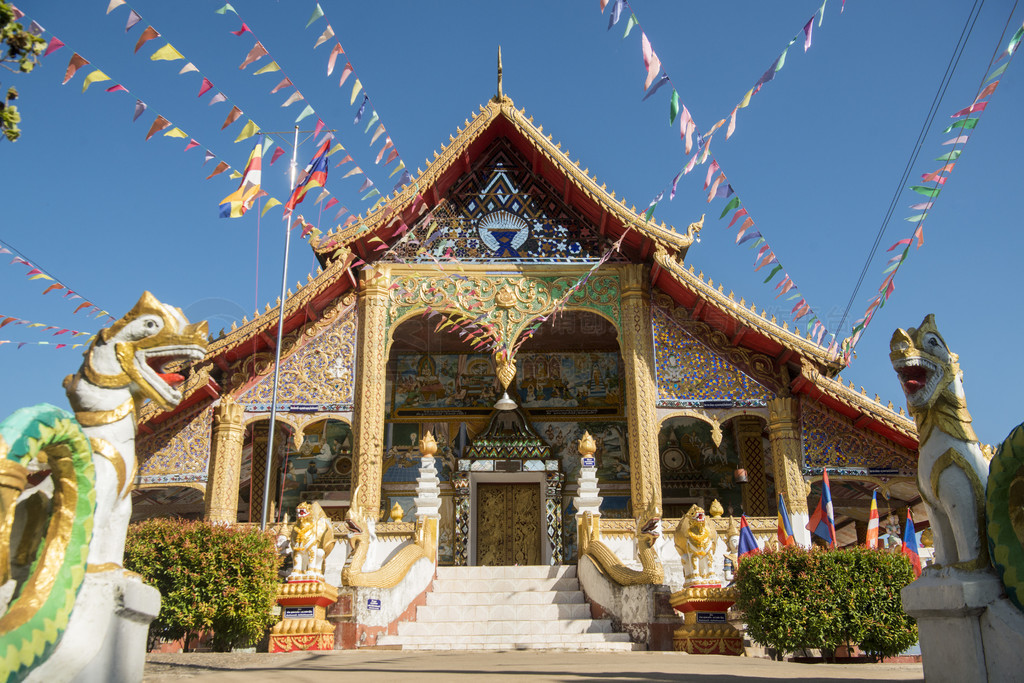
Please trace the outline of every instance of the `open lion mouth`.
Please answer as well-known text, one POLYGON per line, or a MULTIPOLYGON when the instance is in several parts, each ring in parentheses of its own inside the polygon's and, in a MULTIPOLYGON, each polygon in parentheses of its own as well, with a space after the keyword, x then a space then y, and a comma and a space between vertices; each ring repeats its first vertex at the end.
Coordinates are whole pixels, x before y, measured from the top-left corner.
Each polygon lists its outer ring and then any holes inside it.
POLYGON ((926 400, 934 390, 939 378, 938 368, 932 363, 919 357, 911 357, 894 363, 894 367, 904 392, 910 402, 917 403, 926 400))
POLYGON ((136 354, 136 364, 145 380, 158 395, 171 404, 175 404, 182 398, 176 387, 186 379, 179 371, 184 369, 189 363, 202 359, 205 353, 202 347, 195 345, 182 345, 178 346, 164 346, 138 350, 136 354))
POLYGON ((161 356, 150 356, 146 358, 145 362, 154 372, 159 377, 168 385, 174 387, 184 381, 184 376, 176 372, 170 370, 182 369, 181 357, 176 355, 163 355, 161 356))

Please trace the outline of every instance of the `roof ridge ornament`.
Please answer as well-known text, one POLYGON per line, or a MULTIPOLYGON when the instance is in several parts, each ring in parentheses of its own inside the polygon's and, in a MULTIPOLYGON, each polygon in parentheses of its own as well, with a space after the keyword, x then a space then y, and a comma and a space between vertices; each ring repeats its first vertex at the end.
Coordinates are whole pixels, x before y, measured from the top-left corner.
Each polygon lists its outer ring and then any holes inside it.
POLYGON ((504 98, 502 81, 503 73, 501 51, 501 45, 498 46, 497 61, 497 89, 496 100, 500 102, 504 98))

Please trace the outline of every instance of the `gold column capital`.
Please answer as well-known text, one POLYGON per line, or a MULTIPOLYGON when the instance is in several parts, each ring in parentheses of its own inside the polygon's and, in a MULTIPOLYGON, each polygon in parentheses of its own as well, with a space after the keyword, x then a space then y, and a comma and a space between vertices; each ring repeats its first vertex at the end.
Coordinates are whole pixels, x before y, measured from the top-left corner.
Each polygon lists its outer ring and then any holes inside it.
POLYGON ((775 424, 779 425, 792 423, 796 422, 798 403, 796 398, 780 397, 768 400, 769 416, 769 425, 775 424))
POLYGON ((358 293, 361 298, 387 298, 391 279, 391 269, 389 265, 378 265, 373 268, 369 268, 361 272, 358 293))
POLYGON ((214 430, 219 427, 226 428, 234 427, 241 428, 244 416, 244 407, 236 403, 230 395, 222 397, 219 405, 215 407, 213 412, 214 430))
POLYGON ((649 281, 647 273, 647 266, 644 264, 628 264, 621 267, 620 274, 620 287, 621 295, 623 299, 648 295, 649 291, 649 281))

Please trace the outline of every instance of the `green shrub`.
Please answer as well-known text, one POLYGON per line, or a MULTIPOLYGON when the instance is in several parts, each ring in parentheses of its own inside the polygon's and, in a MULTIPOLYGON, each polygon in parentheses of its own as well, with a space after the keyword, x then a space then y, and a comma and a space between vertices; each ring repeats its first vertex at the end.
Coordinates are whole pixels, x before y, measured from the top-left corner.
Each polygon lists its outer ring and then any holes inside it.
POLYGON ((205 523, 167 519, 153 519, 129 526, 125 554, 125 568, 138 574, 161 591, 161 611, 150 627, 150 643, 159 638, 175 640, 183 637, 186 651, 190 641, 204 631, 213 631, 213 649, 223 651, 258 640, 274 619, 271 614, 276 595, 278 558, 272 535, 253 529, 241 529, 205 523))
POLYGON ((754 641, 784 653, 813 648, 834 652, 839 645, 858 644, 865 652, 877 656, 894 656, 917 642, 917 622, 903 612, 900 590, 914 580, 913 568, 903 554, 860 547, 836 550, 806 549, 790 547, 778 552, 765 552, 746 557, 741 561, 736 581, 740 593, 735 607, 743 611, 749 634, 754 641))

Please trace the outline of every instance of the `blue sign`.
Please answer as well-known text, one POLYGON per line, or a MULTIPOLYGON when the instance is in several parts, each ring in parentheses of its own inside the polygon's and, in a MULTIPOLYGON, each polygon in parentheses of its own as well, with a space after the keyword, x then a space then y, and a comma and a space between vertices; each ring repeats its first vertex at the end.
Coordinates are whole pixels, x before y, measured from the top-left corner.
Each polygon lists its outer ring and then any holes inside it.
POLYGON ((379 611, 381 608, 381 601, 378 599, 369 598, 367 601, 367 609, 379 611))
POLYGON ((307 619, 315 617, 314 607, 284 607, 284 619, 307 619))
POLYGON ((582 467, 596 467, 596 459, 593 457, 582 457, 582 467))
POLYGON ((697 611, 697 623, 718 624, 722 624, 727 623, 726 614, 725 612, 703 612, 697 611))

